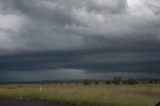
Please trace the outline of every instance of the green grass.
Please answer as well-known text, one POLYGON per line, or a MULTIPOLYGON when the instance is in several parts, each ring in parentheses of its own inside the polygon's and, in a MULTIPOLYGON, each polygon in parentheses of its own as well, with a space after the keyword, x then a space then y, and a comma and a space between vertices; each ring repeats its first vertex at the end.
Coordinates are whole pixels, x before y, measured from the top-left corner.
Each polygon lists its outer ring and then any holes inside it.
POLYGON ((98 106, 153 106, 160 101, 160 85, 130 85, 132 86, 126 85, 121 85, 117 86, 113 85, 90 85, 86 86, 82 85, 67 84, 59 85, 40 85, 36 84, 38 85, 22 85, 22 87, 18 87, 18 85, 6 85, 0 86, 0 98, 24 99, 31 100, 41 100, 46 101, 63 104, 85 105, 98 106), (41 91, 38 89, 42 86, 43 86, 43 90, 41 91))

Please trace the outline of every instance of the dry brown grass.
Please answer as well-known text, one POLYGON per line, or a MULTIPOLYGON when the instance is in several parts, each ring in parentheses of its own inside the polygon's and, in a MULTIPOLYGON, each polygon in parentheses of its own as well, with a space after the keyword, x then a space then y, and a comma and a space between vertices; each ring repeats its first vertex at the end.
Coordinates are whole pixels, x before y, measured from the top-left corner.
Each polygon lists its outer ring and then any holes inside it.
POLYGON ((48 101, 61 103, 66 104, 86 105, 90 105, 113 106, 153 106, 158 102, 160 101, 160 85, 130 85, 132 86, 126 85, 118 85, 120 86, 112 85, 88 85, 90 86, 78 85, 71 84, 69 85, 65 84, 61 85, 40 85, 36 84, 38 85, 22 85, 22 87, 18 87, 18 85, 10 85, 0 86, 0 97, 4 97, 23 99, 29 99, 44 100, 48 101), (39 89, 40 86, 43 86, 43 90, 41 92, 39 89))

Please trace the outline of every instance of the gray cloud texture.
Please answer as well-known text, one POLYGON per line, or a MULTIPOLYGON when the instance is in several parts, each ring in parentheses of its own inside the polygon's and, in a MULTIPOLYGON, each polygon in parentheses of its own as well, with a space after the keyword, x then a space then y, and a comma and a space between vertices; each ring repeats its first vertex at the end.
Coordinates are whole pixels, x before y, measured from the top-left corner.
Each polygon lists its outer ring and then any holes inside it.
POLYGON ((33 51, 71 50, 84 49, 111 48, 138 49, 151 50, 149 49, 159 51, 159 44, 160 30, 159 32, 160 24, 159 7, 160 3, 155 0, 134 0, 136 1, 128 0, 77 0, 26 0, 0 0, 0 16, 1 20, 0 31, 1 44, 0 48, 3 54, 3 50, 10 52, 33 51))
POLYGON ((124 71, 139 72, 151 72, 151 70, 159 73, 160 55, 159 57, 160 47, 160 2, 157 0, 0 0, 0 56, 1 54, 0 67, 1 73, 20 70, 22 71, 33 70, 56 70, 58 66, 64 69, 74 69, 79 70, 83 69, 89 72, 104 72, 109 71, 111 72, 116 71, 120 72, 124 71), (39 55, 39 52, 45 52, 40 56, 35 56, 35 54, 39 55), (29 56, 23 55, 29 53, 29 56), (58 52, 59 54, 53 54, 58 52), (53 53, 51 56, 50 53, 53 53))

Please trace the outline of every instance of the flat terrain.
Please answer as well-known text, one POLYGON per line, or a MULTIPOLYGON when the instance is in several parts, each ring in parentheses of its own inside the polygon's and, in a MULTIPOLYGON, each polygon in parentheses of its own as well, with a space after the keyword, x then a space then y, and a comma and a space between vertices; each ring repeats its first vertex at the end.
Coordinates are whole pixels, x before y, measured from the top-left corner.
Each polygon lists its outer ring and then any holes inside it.
POLYGON ((39 101, 23 100, 20 100, 6 99, 0 99, 0 106, 68 106, 70 105, 65 105, 55 104, 47 102, 39 101))
MULTIPOLYGON (((96 85, 87 85, 77 84, 79 85, 73 84, 47 84, 43 85, 37 84, 34 84, 30 85, 0 85, 0 98, 20 99, 27 100, 34 100, 34 101, 30 101, 29 103, 23 100, 21 104, 26 103, 26 104, 22 106, 27 106, 27 104, 31 103, 36 104, 33 106, 37 106, 35 105, 40 103, 39 102, 35 102, 36 99, 38 101, 46 101, 58 104, 76 105, 80 105, 84 106, 88 105, 93 106, 153 106, 157 103, 160 102, 160 86, 158 83, 157 85, 151 84, 147 84, 141 85, 143 84, 133 85, 106 85, 102 84, 96 85)), ((6 106, 8 105, 4 105, 0 104, 0 106, 6 106)), ((5 101, 1 100, 3 104, 5 101)), ((50 106, 50 104, 48 105, 44 105, 46 106, 50 106)), ((15 105, 11 105, 9 106, 13 106, 15 105)), ((8 102, 9 104, 8 100, 6 103, 8 102)), ((43 102, 42 103, 42 105, 43 106, 43 102)), ((38 106, 42 106, 40 105, 38 105, 38 106)))

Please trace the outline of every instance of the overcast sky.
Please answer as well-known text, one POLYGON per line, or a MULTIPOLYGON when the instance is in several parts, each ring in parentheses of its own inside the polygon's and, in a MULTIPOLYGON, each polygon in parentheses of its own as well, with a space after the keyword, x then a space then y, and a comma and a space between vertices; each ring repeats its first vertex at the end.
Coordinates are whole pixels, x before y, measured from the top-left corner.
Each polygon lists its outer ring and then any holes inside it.
POLYGON ((138 78, 158 78, 160 74, 160 0, 0 0, 0 80, 3 81, 28 80, 77 79, 104 79, 111 78, 114 76, 121 76, 127 78, 131 77, 138 78))

